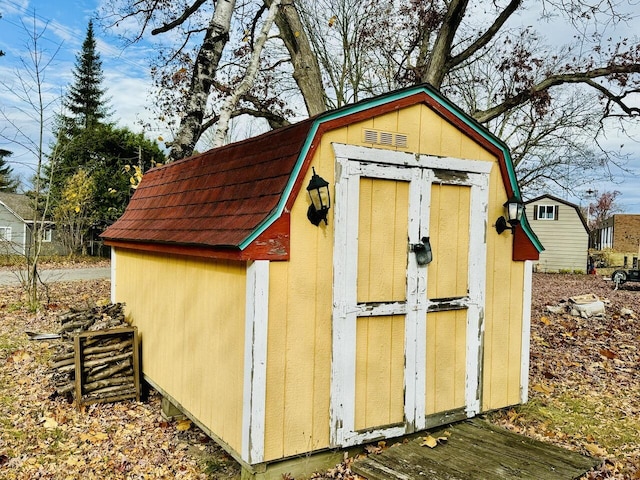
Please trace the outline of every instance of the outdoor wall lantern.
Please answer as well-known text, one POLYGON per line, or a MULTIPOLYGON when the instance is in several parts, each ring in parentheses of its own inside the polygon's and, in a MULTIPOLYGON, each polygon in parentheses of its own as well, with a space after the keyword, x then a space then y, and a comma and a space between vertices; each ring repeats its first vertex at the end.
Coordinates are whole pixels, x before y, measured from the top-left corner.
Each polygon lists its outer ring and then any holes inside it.
POLYGON ((331 203, 329 189, 329 183, 315 172, 315 168, 313 168, 313 175, 307 187, 308 192, 311 200, 311 204, 308 209, 307 216, 312 224, 318 226, 320 221, 324 220, 325 224, 328 224, 327 216, 331 203))
POLYGON ((524 205, 522 201, 513 196, 504 204, 507 219, 503 216, 499 217, 496 222, 495 227, 498 234, 502 234, 506 230, 510 230, 513 234, 515 231, 515 227, 520 224, 524 209, 524 205))

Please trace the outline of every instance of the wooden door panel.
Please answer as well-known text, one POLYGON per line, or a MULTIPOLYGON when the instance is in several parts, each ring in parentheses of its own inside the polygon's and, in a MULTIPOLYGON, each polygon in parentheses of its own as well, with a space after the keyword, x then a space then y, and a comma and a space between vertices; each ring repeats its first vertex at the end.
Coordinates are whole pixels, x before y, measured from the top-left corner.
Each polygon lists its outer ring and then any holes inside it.
POLYGON ((404 419, 404 353, 405 317, 401 315, 396 316, 362 317, 357 319, 356 346, 355 428, 355 430, 363 430, 402 423, 404 419))
POLYGON ((431 188, 430 225, 430 241, 435 258, 428 268, 429 278, 435 280, 428 282, 427 296, 429 299, 462 297, 468 295, 468 265, 470 233, 469 223, 471 187, 466 186, 439 184, 433 184, 431 188))
POLYGON ((357 303, 372 303, 402 301, 406 301, 407 232, 408 226, 408 206, 409 182, 369 178, 360 178, 360 208, 358 236, 357 303))
POLYGON ((465 405, 466 348, 467 309, 428 313, 426 321, 426 331, 427 335, 426 346, 426 414, 430 415, 435 413, 457 409, 465 405))

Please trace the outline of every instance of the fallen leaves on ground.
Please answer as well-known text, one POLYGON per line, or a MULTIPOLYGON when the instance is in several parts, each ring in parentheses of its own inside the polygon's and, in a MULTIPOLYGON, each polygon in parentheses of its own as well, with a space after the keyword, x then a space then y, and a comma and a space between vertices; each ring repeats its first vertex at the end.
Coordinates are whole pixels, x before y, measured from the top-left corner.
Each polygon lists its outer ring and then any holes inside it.
POLYGON ((515 431, 605 460, 600 468, 585 475, 583 479, 593 480, 608 479, 631 480, 640 478, 640 344, 640 284, 629 283, 615 291, 611 282, 598 275, 534 274, 533 280, 529 404, 493 414, 491 420, 515 431), (605 305, 605 316, 588 318, 574 316, 563 309, 546 308, 568 303, 569 297, 594 293, 605 305))
POLYGON ((19 288, 3 288, 0 302, 0 478, 27 480, 38 478, 59 479, 106 479, 181 478, 188 479, 239 478, 239 469, 236 463, 211 440, 188 421, 171 422, 161 417, 160 398, 153 390, 146 402, 129 401, 87 405, 80 410, 62 398, 50 398, 54 390, 48 360, 53 352, 56 341, 30 341, 24 331, 51 332, 57 331, 56 314, 70 307, 81 308, 109 299, 109 281, 51 283, 51 298, 55 298, 56 304, 38 314, 30 314, 22 306, 19 288))
MULTIPOLYGON (((160 397, 152 391, 147 401, 89 405, 80 411, 62 399, 49 398, 53 391, 48 363, 55 341, 30 341, 24 332, 54 332, 56 314, 71 307, 84 308, 109 299, 109 280, 50 284, 52 302, 41 313, 31 314, 22 306, 19 288, 4 288, 0 297, 0 477, 7 479, 47 478, 52 479, 239 478, 238 465, 189 421, 169 422, 160 415, 160 397)), ((503 410, 488 416, 491 421, 523 434, 604 459, 600 468, 584 476, 583 480, 640 480, 640 368, 640 289, 632 284, 616 291, 599 276, 534 274, 531 339, 530 402, 526 405, 503 410), (547 308, 571 297, 591 293, 606 301, 606 316, 582 319, 564 312, 552 313, 547 308)), ((326 471, 317 473, 313 478, 352 480, 360 478, 349 470, 354 458, 346 458, 344 462, 326 471)), ((368 455, 387 448, 385 443, 371 445, 368 455)))

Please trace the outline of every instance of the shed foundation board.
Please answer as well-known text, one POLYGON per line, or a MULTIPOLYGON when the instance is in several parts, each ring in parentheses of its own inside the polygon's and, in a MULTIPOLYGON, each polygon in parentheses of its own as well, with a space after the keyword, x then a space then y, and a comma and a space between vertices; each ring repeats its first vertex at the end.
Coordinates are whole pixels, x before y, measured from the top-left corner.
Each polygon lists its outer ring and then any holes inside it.
POLYGON ((397 444, 377 455, 372 455, 354 462, 351 470, 369 480, 383 480, 427 478, 434 480, 482 480, 491 479, 514 480, 563 480, 576 479, 600 463, 600 460, 532 439, 495 426, 478 418, 449 426, 430 433, 433 438, 448 437, 447 441, 433 448, 421 445, 426 434, 406 443, 397 444))

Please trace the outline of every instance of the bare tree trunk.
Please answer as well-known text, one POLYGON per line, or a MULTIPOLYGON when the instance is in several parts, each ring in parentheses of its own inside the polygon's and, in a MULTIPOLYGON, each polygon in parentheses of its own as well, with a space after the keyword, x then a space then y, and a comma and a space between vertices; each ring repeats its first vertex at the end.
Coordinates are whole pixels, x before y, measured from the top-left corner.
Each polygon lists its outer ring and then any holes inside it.
POLYGON ((447 72, 446 65, 451 53, 454 38, 468 4, 468 0, 453 0, 449 5, 449 7, 437 36, 430 56, 423 75, 419 80, 426 82, 437 88, 440 88, 447 72))
POLYGON ((220 114, 213 140, 213 147, 217 147, 223 145, 228 131, 230 121, 232 114, 240 99, 252 86, 259 71, 260 57, 265 43, 279 8, 281 0, 272 0, 267 15, 260 32, 254 44, 250 62, 246 71, 245 76, 236 89, 227 96, 223 105, 220 110, 220 114))
MULTIPOLYGON (((324 88, 319 64, 297 10, 294 0, 286 0, 282 5, 275 20, 280 31, 280 35, 289 52, 294 70, 293 76, 302 94, 309 115, 313 116, 326 111, 326 94, 324 88)), ((264 0, 266 5, 270 5, 272 0, 264 0)))
POLYGON ((186 111, 174 140, 167 161, 174 161, 191 155, 202 132, 202 124, 208 99, 222 53, 229 38, 229 31, 232 17, 235 6, 235 0, 217 0, 215 11, 207 29, 202 45, 198 53, 194 67, 191 83, 186 104, 186 111))

